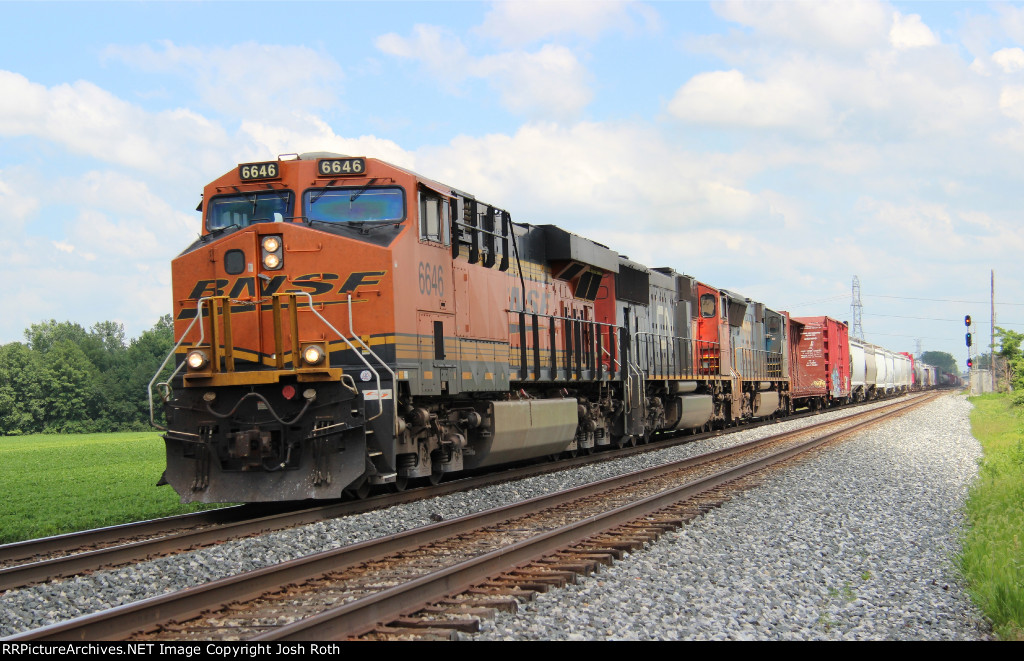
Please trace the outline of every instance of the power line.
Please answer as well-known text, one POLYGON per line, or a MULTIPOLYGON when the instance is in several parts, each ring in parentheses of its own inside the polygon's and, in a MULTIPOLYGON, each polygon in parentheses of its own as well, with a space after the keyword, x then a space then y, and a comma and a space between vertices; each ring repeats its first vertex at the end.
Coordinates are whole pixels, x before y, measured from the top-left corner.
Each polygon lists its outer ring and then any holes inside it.
POLYGON ((874 335, 893 337, 902 337, 919 339, 938 340, 948 340, 948 337, 934 337, 914 335, 901 334, 887 333, 874 332, 867 334, 870 336, 876 336, 874 335))
POLYGON ((812 305, 846 299, 846 294, 840 294, 821 299, 803 302, 794 304, 788 307, 794 308, 808 305, 812 305))
MULTIPOLYGON (((873 313, 869 313, 865 316, 910 319, 920 320, 941 321, 962 323, 962 318, 955 319, 922 317, 915 316, 891 315, 873 313)), ((1011 322, 1000 322, 1000 326, 1020 326, 1024 324, 1011 322)), ((977 321, 972 324, 979 326, 989 325, 988 322, 977 321)))
MULTIPOLYGON (((884 298, 907 300, 914 300, 940 302, 964 303, 969 304, 988 305, 991 301, 974 301, 951 299, 923 298, 924 297, 910 297, 886 295, 880 295, 864 294, 863 296, 869 297, 884 298)), ((1019 303, 997 302, 996 305, 1024 306, 1024 303, 1019 303)))

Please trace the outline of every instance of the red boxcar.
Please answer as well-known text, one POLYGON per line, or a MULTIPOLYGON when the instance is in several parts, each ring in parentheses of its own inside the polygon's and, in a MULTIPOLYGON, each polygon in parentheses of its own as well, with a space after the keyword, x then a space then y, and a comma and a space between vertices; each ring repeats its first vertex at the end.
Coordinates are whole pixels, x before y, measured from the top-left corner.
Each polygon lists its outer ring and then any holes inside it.
POLYGON ((847 401, 851 393, 849 333, 847 324, 831 318, 823 317, 790 317, 791 393, 794 408, 809 407, 816 409, 847 401))

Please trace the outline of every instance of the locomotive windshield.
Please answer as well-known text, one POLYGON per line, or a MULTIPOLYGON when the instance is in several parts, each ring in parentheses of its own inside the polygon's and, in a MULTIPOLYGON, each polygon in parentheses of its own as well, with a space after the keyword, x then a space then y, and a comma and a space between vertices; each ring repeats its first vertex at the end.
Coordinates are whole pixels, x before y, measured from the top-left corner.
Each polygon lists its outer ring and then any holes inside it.
POLYGON ((403 189, 396 187, 368 188, 361 187, 306 190, 303 196, 304 213, 309 220, 334 223, 363 223, 379 221, 399 222, 405 219, 405 198, 403 189))
POLYGON ((222 230, 234 226, 242 229, 255 222, 279 222, 291 215, 292 197, 291 191, 265 191, 260 192, 214 197, 209 204, 207 214, 206 227, 208 231, 222 230))

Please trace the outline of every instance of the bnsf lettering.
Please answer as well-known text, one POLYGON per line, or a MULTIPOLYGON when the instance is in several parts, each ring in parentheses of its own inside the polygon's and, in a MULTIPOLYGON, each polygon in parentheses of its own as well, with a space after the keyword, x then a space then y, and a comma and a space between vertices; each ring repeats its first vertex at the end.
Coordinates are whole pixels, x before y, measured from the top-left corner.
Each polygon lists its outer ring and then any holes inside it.
MULTIPOLYGON (((286 275, 277 275, 268 280, 259 279, 260 297, 268 297, 280 291, 287 284, 293 285, 285 292, 294 293, 306 291, 315 296, 332 293, 334 282, 340 279, 339 274, 325 273, 313 273, 296 277, 289 282, 286 275)), ((225 279, 198 280, 188 298, 196 300, 203 297, 224 296, 227 291, 230 298, 255 297, 257 279, 252 277, 242 277, 232 281, 225 279)), ((372 271, 370 272, 356 272, 349 275, 336 293, 347 294, 362 286, 378 285, 385 275, 386 271, 372 271)))
POLYGON ((225 279, 217 279, 213 280, 204 280, 198 281, 189 298, 193 299, 197 299, 208 296, 223 296, 225 287, 227 286, 229 281, 225 279))
POLYGON ((337 280, 339 276, 335 274, 328 274, 308 274, 295 278, 293 284, 300 289, 292 289, 286 290, 290 293, 306 290, 313 295, 327 294, 332 290, 333 285, 330 281, 337 280))
POLYGON ((348 293, 353 291, 360 286, 367 285, 365 286, 378 284, 386 272, 382 271, 377 271, 373 272, 358 272, 350 274, 337 293, 348 293))
POLYGON ((279 291, 281 287, 285 284, 287 277, 283 275, 279 275, 273 277, 269 282, 265 281, 261 281, 261 296, 271 296, 279 291))
POLYGON ((255 278, 248 277, 238 279, 228 295, 231 298, 236 299, 244 295, 251 297, 255 297, 255 278))

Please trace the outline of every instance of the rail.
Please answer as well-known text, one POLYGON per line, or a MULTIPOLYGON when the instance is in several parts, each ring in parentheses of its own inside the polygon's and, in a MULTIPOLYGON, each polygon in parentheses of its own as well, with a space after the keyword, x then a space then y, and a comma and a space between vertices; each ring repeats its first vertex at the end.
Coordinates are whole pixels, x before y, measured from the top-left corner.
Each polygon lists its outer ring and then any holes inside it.
MULTIPOLYGON (((417 564, 416 574, 425 577, 423 554, 410 552, 439 541, 446 565, 440 573, 475 564, 481 571, 452 582, 440 574, 431 574, 431 595, 418 594, 416 603, 429 602, 479 582, 518 563, 553 552, 573 542, 547 525, 518 531, 521 541, 509 540, 508 521, 575 501, 569 518, 564 510, 556 512, 561 524, 572 528, 572 538, 600 533, 609 526, 591 526, 603 518, 615 519, 610 524, 621 525, 688 496, 732 481, 779 458, 786 458, 831 438, 850 434, 857 427, 846 427, 830 435, 802 441, 773 457, 734 460, 730 467, 702 476, 697 483, 674 473, 782 439, 786 434, 751 441, 703 455, 543 496, 389 536, 346 546, 171 593, 165 594, 15 635, 10 641, 89 640, 123 637, 140 630, 153 630, 158 623, 174 620, 180 623, 216 608, 218 604, 241 603, 268 593, 279 593, 283 585, 296 586, 311 579, 378 563, 392 571, 402 556, 417 564), (504 540, 496 551, 493 544, 474 559, 454 554, 452 545, 443 541, 473 531, 497 527, 504 540), (575 505, 584 497, 605 509, 597 511, 575 505), (628 504, 609 497, 612 489, 630 497, 628 504), (541 545, 521 554, 528 537, 541 545), (637 489, 639 481, 651 481, 651 488, 637 489), (500 564, 482 567, 494 561, 500 564)), ((262 637, 310 636, 319 639, 353 633, 352 628, 346 631, 312 628, 340 614, 415 587, 419 578, 403 582, 321 614, 299 619, 293 624, 267 626, 254 621, 252 635, 263 629, 262 637)), ((363 611, 367 618, 355 628, 373 626, 396 613, 409 612, 410 603, 403 601, 402 607, 363 611)), ((242 617, 243 607, 231 607, 231 618, 242 617)), ((200 621, 198 630, 206 637, 212 634, 200 621)), ((856 415, 869 419, 881 409, 856 415)), ((230 633, 238 637, 237 625, 230 633)), ((820 426, 837 425, 834 420, 820 426)))

